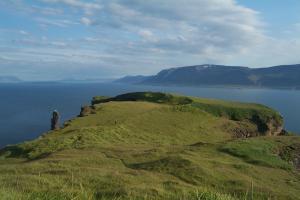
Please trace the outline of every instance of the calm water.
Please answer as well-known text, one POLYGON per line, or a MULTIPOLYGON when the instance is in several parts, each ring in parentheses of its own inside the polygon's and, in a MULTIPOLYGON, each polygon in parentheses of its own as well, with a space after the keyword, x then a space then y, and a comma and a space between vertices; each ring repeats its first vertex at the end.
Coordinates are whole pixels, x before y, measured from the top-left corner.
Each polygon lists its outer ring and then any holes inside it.
POLYGON ((136 86, 129 85, 94 83, 88 84, 33 84, 25 83, 27 84, 0 84, 0 147, 3 147, 4 145, 16 143, 35 138, 45 131, 49 130, 51 113, 55 108, 62 114, 62 121, 75 117, 79 113, 81 105, 89 104, 92 97, 96 95, 103 95, 112 96, 126 92, 141 91, 155 91, 170 92, 201 97, 218 98, 228 100, 262 103, 278 110, 284 116, 287 129, 296 132, 300 132, 300 90, 249 89, 212 88, 173 87, 136 86))

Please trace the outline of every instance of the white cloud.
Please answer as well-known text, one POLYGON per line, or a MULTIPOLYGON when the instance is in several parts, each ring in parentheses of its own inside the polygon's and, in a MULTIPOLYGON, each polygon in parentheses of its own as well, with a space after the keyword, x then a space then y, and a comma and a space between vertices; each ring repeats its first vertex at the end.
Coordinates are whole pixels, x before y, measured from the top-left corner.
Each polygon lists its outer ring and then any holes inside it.
POLYGON ((61 9, 57 8, 45 7, 34 5, 31 6, 32 12, 44 14, 42 15, 60 15, 64 14, 64 11, 61 9))
POLYGON ((206 57, 205 53, 222 52, 225 54, 238 53, 241 51, 245 51, 245 47, 250 48, 256 45, 264 39, 263 26, 259 18, 259 14, 253 10, 237 5, 233 0, 201 0, 203 1, 195 0, 182 1, 166 0, 162 2, 158 0, 146 1, 131 0, 121 1, 115 0, 105 6, 113 17, 111 18, 112 24, 118 24, 118 28, 133 32, 137 30, 138 34, 149 42, 148 46, 158 48, 167 51, 172 51, 191 54, 206 57), (155 32, 155 41, 152 32, 155 32))
POLYGON ((50 43, 51 45, 59 47, 65 47, 68 45, 64 42, 56 41, 54 41, 50 43))
POLYGON ((38 48, 46 48, 50 47, 55 48, 67 47, 68 45, 66 42, 57 40, 49 40, 45 37, 39 38, 29 37, 31 38, 25 38, 14 40, 13 39, 12 43, 17 45, 20 46, 28 48, 33 48, 31 47, 38 48))
POLYGON ((97 42, 101 40, 98 38, 89 37, 85 37, 84 40, 90 42, 97 42))
POLYGON ((300 32, 300 21, 299 23, 295 23, 294 26, 293 30, 290 30, 297 33, 298 35, 300 32))
POLYGON ((157 41, 157 39, 151 31, 146 29, 141 29, 138 33, 144 40, 149 41, 157 41))
POLYGON ((139 0, 96 0, 92 1, 74 0, 39 0, 43 3, 38 6, 26 5, 32 9, 43 8, 43 10, 34 14, 32 10, 28 16, 33 16, 35 22, 44 27, 37 38, 32 38, 36 33, 21 37, 21 30, 17 35, 22 38, 12 39, 13 45, 5 43, 7 49, 1 53, 2 57, 12 58, 15 56, 23 65, 27 64, 33 68, 43 63, 51 69, 51 64, 56 66, 60 65, 81 67, 85 69, 91 66, 98 66, 99 75, 102 68, 107 67, 111 70, 117 69, 118 76, 125 73, 149 74, 154 73, 164 67, 171 67, 207 63, 253 66, 265 66, 300 62, 297 54, 300 50, 300 42, 298 38, 299 25, 295 24, 289 31, 289 38, 278 38, 267 35, 267 25, 262 21, 260 13, 240 5, 234 0, 149 0, 145 1, 139 0), (19 52, 9 48, 14 45, 23 47, 19 52))
POLYGON ((86 17, 82 17, 80 20, 82 24, 87 25, 85 26, 89 26, 93 24, 94 22, 90 19, 86 17))
POLYGON ((55 19, 39 18, 34 19, 39 23, 39 25, 44 27, 45 25, 45 27, 50 26, 57 26, 63 28, 68 27, 70 26, 80 24, 77 22, 65 19, 55 19))
POLYGON ((66 5, 78 8, 83 9, 86 14, 93 14, 93 12, 101 9, 103 7, 98 3, 92 3, 84 1, 76 0, 42 0, 43 2, 50 3, 62 3, 66 5))
POLYGON ((10 9, 11 12, 17 11, 18 13, 22 12, 23 13, 38 14, 50 16, 48 15, 60 15, 64 14, 63 9, 57 8, 51 8, 53 7, 35 5, 35 2, 28 4, 28 2, 24 0, 7 0, 5 1, 0 1, 0 7, 3 8, 10 9))
POLYGON ((20 34, 24 35, 28 35, 29 33, 23 30, 18 31, 20 32, 20 34))

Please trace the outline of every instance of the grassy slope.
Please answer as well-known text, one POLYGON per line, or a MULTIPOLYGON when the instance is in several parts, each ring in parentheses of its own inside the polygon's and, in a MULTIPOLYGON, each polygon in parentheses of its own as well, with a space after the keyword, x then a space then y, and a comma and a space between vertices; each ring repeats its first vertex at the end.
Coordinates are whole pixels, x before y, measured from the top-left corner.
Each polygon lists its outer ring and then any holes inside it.
POLYGON ((0 196, 4 199, 107 199, 115 198, 140 199, 249 199, 267 199, 268 197, 280 199, 299 199, 300 183, 300 174, 294 168, 291 163, 278 156, 281 149, 289 145, 300 144, 300 138, 295 136, 265 137, 260 137, 248 139, 233 139, 231 131, 237 128, 249 129, 257 131, 255 126, 247 120, 249 113, 254 112, 267 118, 280 118, 277 113, 264 106, 249 104, 232 103, 214 100, 188 98, 194 101, 192 103, 185 98, 147 93, 134 99, 118 98, 113 101, 95 105, 95 114, 71 120, 65 128, 45 134, 36 140, 8 147, 0 152, 0 196), (246 121, 230 120, 227 116, 233 109, 239 116, 245 117, 246 121), (223 117, 218 116, 221 111, 223 117))

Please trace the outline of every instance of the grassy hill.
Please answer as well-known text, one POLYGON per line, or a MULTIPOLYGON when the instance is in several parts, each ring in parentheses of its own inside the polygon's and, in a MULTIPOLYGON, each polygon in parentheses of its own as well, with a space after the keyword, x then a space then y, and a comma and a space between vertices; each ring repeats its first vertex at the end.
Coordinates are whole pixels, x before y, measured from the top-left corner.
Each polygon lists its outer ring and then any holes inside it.
POLYGON ((300 199, 300 173, 298 169, 300 157, 300 136, 282 136, 287 133, 282 131, 283 123, 282 117, 275 111, 262 105, 220 101, 219 100, 194 98, 161 93, 142 92, 120 95, 112 98, 108 97, 94 97, 91 106, 82 109, 80 116, 65 123, 64 128, 46 133, 35 140, 7 147, 0 151, 0 195, 1 199, 139 199, 193 199, 216 200, 247 199, 300 199))

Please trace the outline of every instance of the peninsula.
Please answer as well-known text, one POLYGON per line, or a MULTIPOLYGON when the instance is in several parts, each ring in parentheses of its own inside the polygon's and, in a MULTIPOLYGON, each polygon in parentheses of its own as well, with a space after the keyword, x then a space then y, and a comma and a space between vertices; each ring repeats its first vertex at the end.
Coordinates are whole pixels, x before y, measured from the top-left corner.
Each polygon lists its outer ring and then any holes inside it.
POLYGON ((0 151, 0 196, 6 199, 30 200, 29 199, 170 199, 194 199, 217 200, 252 199, 299 199, 300 183, 300 136, 294 136, 283 129, 283 119, 277 111, 263 105, 247 103, 231 102, 212 99, 206 99, 162 93, 144 92, 139 92, 110 97, 97 96, 93 98, 90 106, 83 107, 78 117, 66 122, 63 127, 46 133, 34 140, 6 147, 0 151))

